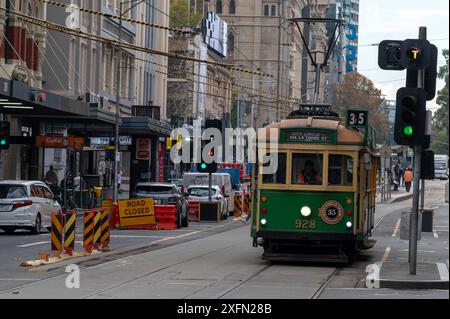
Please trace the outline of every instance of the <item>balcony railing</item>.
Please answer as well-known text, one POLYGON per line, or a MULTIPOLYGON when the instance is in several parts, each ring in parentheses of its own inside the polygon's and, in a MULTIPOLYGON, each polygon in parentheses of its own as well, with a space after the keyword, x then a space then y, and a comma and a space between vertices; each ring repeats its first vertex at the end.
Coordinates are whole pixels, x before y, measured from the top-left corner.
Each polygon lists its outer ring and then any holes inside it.
POLYGON ((133 116, 143 117, 147 117, 160 121, 161 117, 160 116, 160 108, 159 106, 145 105, 134 105, 132 108, 133 116))

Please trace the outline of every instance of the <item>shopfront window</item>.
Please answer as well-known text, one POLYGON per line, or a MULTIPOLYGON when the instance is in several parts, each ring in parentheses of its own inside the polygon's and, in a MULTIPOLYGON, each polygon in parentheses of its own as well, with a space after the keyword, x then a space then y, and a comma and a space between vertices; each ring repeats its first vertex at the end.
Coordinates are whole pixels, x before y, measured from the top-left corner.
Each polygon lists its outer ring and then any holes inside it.
POLYGON ((299 153, 294 153, 292 159, 292 184, 297 185, 321 185, 323 177, 323 154, 299 153))
POLYGON ((343 186, 350 186, 353 184, 354 162, 352 157, 347 155, 336 155, 330 154, 329 161, 328 184, 334 186, 338 185, 343 186))
MULTIPOLYGON (((287 158, 287 154, 285 153, 278 153, 278 166, 277 170, 275 174, 264 174, 263 177, 263 183, 266 184, 286 184, 286 176, 287 158)), ((270 162, 263 166, 268 167, 270 164, 270 162)))

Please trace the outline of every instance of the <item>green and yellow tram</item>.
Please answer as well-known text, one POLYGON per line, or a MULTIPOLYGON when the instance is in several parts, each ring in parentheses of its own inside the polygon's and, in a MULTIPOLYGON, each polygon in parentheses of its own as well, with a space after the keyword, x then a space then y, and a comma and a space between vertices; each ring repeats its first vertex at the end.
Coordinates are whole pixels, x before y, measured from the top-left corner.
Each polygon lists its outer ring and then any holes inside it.
POLYGON ((278 143, 278 150, 272 155, 278 158, 278 167, 275 174, 262 174, 263 165, 260 165, 253 181, 251 234, 254 246, 264 246, 263 258, 271 260, 293 260, 314 261, 321 260, 345 262, 355 249, 370 249, 374 243, 370 238, 374 225, 374 220, 376 197, 376 181, 378 160, 374 145, 375 141, 374 130, 369 127, 356 128, 347 124, 367 124, 367 113, 362 112, 350 113, 350 121, 345 122, 327 106, 304 106, 291 113, 286 120, 267 126, 264 134, 258 133, 258 145, 273 143, 278 143))

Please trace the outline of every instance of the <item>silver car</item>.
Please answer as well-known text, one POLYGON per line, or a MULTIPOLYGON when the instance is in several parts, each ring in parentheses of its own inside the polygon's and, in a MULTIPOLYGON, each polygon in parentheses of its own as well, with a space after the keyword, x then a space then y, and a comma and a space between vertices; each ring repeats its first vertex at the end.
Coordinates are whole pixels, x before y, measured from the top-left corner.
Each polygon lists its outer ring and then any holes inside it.
POLYGON ((52 192, 43 182, 37 181, 21 181, 5 180, 0 182, 0 228, 6 232, 13 232, 17 229, 26 229, 35 234, 39 234, 43 228, 51 229, 51 216, 53 212, 57 212, 61 210, 61 206, 56 200, 52 192))

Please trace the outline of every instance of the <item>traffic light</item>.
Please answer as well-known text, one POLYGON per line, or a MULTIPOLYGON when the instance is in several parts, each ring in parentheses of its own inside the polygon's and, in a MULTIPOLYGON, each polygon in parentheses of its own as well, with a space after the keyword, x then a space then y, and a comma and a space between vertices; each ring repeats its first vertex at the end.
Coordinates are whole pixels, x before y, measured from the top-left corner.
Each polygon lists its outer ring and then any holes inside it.
POLYGON ((405 69, 405 67, 401 65, 400 61, 402 56, 402 47, 403 41, 393 40, 384 40, 379 44, 378 59, 378 63, 381 69, 387 70, 391 70, 400 71, 405 69))
POLYGON ((6 121, 1 121, 0 124, 0 148, 1 150, 5 150, 9 149, 10 143, 10 123, 6 121))
MULTIPOLYGON (((217 163, 214 159, 210 162, 211 161, 205 161, 204 157, 203 159, 203 153, 204 145, 202 142, 202 148, 201 152, 202 154, 202 158, 201 163, 197 164, 197 168, 198 172, 203 173, 213 173, 217 172, 218 167, 217 163)), ((214 158, 215 154, 214 149, 213 147, 208 153, 209 157, 210 158, 214 158)))
POLYGON ((394 139, 398 145, 418 146, 423 144, 425 140, 426 112, 426 96, 427 94, 425 90, 417 88, 401 88, 397 93, 397 103, 394 139))
POLYGON ((412 39, 408 39, 403 42, 401 48, 401 56, 400 63, 405 69, 412 70, 427 69, 430 65, 432 57, 432 48, 430 42, 426 40, 412 39))

